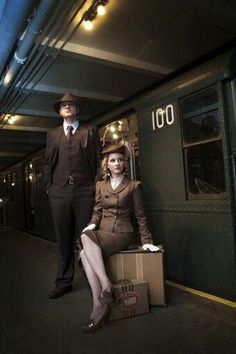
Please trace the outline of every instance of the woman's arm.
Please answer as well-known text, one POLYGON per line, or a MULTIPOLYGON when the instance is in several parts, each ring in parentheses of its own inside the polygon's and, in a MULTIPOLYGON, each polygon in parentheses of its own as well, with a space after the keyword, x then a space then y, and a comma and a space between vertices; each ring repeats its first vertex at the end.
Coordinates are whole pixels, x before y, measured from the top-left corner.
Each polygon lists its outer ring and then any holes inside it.
MULTIPOLYGON (((90 219, 89 225, 93 224, 97 226, 94 228, 98 228, 99 226, 102 214, 102 208, 101 197, 100 186, 101 182, 97 182, 96 185, 95 202, 95 203, 91 220, 90 219)), ((92 229, 94 229, 93 227, 92 229)))
POLYGON ((153 240, 150 232, 148 226, 147 219, 145 215, 141 187, 141 183, 137 181, 134 182, 133 195, 133 204, 135 216, 137 220, 138 224, 141 241, 142 245, 147 244, 153 244, 153 240))

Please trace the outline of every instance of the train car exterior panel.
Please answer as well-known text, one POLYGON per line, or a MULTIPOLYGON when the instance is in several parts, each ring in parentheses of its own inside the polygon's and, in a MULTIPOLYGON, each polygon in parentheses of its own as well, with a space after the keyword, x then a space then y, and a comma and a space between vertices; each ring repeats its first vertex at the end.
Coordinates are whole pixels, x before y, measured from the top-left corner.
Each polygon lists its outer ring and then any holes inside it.
POLYGON ((166 251, 165 255, 166 275, 169 280, 203 291, 235 301, 235 290, 236 286, 235 279, 234 246, 234 236, 232 230, 232 218, 231 214, 220 214, 216 217, 215 213, 189 213, 160 211, 158 212, 148 210, 153 233, 158 241, 165 246, 166 251))
POLYGON ((152 229, 156 243, 163 243, 166 249, 166 261, 167 277, 183 284, 220 296, 236 300, 235 241, 234 212, 234 197, 232 187, 231 144, 229 144, 230 119, 228 113, 235 115, 235 111, 232 107, 232 102, 233 93, 229 99, 229 83, 232 79, 232 71, 228 70, 228 66, 233 64, 231 56, 223 56, 203 66, 183 75, 170 83, 146 96, 144 100, 138 105, 139 132, 141 151, 141 173, 146 207, 151 218, 152 229))

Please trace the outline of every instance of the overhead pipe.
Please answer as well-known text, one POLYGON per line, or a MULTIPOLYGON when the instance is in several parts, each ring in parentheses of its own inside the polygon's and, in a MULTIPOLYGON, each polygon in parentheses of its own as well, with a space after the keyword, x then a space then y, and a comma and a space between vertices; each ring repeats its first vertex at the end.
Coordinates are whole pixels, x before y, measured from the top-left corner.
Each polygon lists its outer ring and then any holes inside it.
POLYGON ((29 52, 32 47, 34 43, 35 39, 40 32, 48 14, 53 7, 56 0, 41 0, 41 1, 35 15, 30 23, 27 28, 23 38, 17 50, 14 54, 14 56, 10 63, 7 71, 2 82, 2 86, 0 89, 0 100, 2 99, 7 91, 11 84, 21 67, 27 60, 29 52))
POLYGON ((19 0, 12 0, 8 1, 1 2, 0 15, 0 31, 1 35, 0 58, 0 76, 4 69, 7 62, 10 54, 19 37, 20 32, 28 17, 30 11, 32 7, 33 0, 21 0, 19 5, 19 0))
MULTIPOLYGON (((47 23, 41 34, 34 43, 33 51, 31 49, 26 65, 20 69, 11 84, 11 86, 8 90, 2 101, 1 111, 5 113, 1 116, 0 123, 0 129, 4 126, 8 119, 8 114, 5 112, 15 112, 30 94, 29 90, 24 93, 24 89, 31 80, 37 75, 37 78, 32 87, 32 84, 30 90, 31 92, 33 88, 47 71, 56 59, 65 44, 65 43, 58 48, 55 54, 52 49, 55 48, 58 39, 67 34, 68 29, 76 16, 87 0, 73 0, 66 4, 61 0, 60 2, 60 6, 56 7, 55 10, 47 23), (48 43, 53 42, 52 47, 47 49, 41 50, 37 55, 37 59, 36 61, 35 53, 42 42, 44 32, 47 39, 47 33, 49 33, 45 46, 48 47, 48 43), (68 21, 64 21, 67 19, 68 15, 73 7, 73 12, 68 21), (63 14, 60 14, 63 6, 63 14), (17 90, 13 89, 17 86, 17 90), (59 34, 58 33, 59 27, 60 29, 59 34), (10 110, 14 107, 13 111, 10 110), (65 22, 67 26, 64 26, 65 22), (61 29, 61 24, 63 24, 61 29)), ((84 15, 72 31, 68 31, 70 32, 65 41, 68 41, 84 19, 84 15)))

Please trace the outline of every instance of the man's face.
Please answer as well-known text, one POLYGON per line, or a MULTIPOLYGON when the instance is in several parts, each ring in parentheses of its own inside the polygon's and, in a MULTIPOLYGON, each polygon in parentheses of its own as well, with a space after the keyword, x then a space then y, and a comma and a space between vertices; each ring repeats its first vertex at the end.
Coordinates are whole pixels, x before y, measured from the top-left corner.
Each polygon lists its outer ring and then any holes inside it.
POLYGON ((60 104, 60 108, 59 112, 62 117, 66 120, 72 121, 76 119, 77 111, 77 107, 75 103, 71 102, 63 102, 60 104))

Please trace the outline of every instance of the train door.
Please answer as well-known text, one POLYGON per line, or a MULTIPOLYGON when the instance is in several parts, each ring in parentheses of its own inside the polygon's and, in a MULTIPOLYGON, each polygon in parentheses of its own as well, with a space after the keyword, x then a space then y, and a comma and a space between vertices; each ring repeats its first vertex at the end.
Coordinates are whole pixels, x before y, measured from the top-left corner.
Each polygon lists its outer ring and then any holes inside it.
POLYGON ((138 130, 137 117, 135 113, 129 113, 121 118, 115 120, 104 126, 99 129, 99 133, 103 147, 112 143, 123 143, 127 147, 129 155, 128 159, 129 161, 129 169, 128 173, 131 179, 140 179, 140 166, 139 153, 138 134, 138 130))

